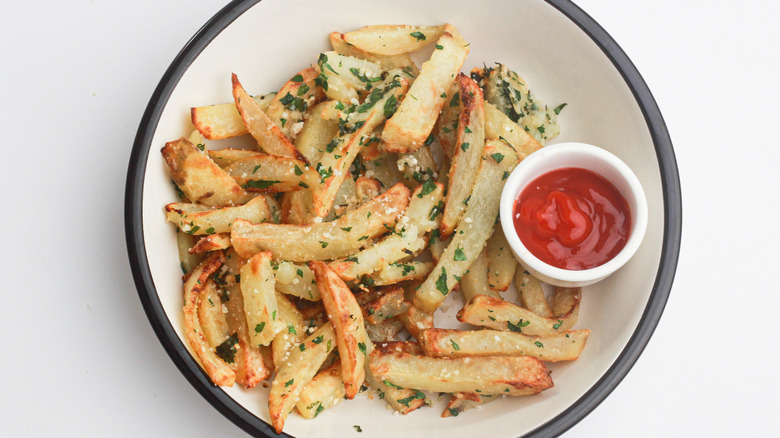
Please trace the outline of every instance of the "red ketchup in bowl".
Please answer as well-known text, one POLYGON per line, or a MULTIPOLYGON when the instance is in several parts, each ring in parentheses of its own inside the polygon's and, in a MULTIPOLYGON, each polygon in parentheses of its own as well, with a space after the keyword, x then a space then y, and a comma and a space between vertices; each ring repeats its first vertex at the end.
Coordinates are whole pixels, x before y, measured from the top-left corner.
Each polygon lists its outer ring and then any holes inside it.
POLYGON ((626 244, 631 226, 631 216, 627 202, 613 184, 597 173, 582 168, 563 168, 548 172, 535 179, 524 188, 514 203, 513 212, 514 227, 524 246, 536 257, 542 261, 556 267, 569 270, 586 270, 602 265, 617 255, 626 244))

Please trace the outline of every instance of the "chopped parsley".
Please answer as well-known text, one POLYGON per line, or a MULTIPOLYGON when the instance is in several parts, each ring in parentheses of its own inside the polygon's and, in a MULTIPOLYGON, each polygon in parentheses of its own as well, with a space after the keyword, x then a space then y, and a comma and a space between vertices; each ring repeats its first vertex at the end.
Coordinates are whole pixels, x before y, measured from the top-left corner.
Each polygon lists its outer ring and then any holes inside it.
POLYGON ((458 247, 455 250, 453 258, 454 261, 466 261, 467 259, 462 248, 458 247))
POLYGON ((416 38, 416 39, 418 42, 426 40, 426 35, 418 31, 411 33, 410 34, 411 37, 416 38))
POLYGON ((440 291, 444 295, 448 295, 449 289, 447 283, 447 276, 446 269, 442 266, 442 272, 437 280, 436 279, 435 285, 438 291, 440 291))
POLYGON ((264 322, 257 324, 254 329, 256 333, 261 333, 264 329, 266 323, 264 322))
POLYGON ((437 187, 436 183, 431 180, 426 180, 422 185, 422 187, 420 193, 416 196, 419 198, 423 198, 423 196, 428 194, 434 191, 437 187))
POLYGON ((450 341, 453 347, 454 351, 459 351, 460 349, 459 345, 453 340, 451 339, 450 341))
POLYGON ((559 105, 553 110, 556 115, 559 115, 561 111, 567 104, 568 103, 564 103, 559 105))
POLYGON ((246 189, 252 189, 250 188, 259 189, 266 189, 272 186, 281 182, 277 180, 248 180, 242 187, 246 189))
POLYGON ((507 327, 510 331, 515 332, 522 332, 522 328, 527 327, 530 323, 530 321, 525 321, 521 318, 516 325, 512 323, 513 322, 507 321, 507 327))
POLYGON ((215 348, 215 353, 223 360, 228 363, 233 363, 235 359, 236 350, 236 346, 238 343, 238 337, 237 333, 233 333, 231 336, 215 348))

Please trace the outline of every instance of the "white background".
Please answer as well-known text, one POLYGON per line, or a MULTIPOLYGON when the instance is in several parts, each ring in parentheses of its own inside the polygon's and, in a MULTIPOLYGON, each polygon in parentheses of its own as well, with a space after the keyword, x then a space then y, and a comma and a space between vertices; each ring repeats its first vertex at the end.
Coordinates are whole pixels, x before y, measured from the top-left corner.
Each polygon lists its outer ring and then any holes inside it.
MULTIPOLYGON (((4 156, 0 161, 0 282, 0 331, 4 343, 0 355, 0 436, 243 436, 241 432, 202 399, 176 369, 155 336, 143 312, 131 278, 124 241, 123 198, 126 171, 134 135, 146 105, 164 70, 196 30, 224 5, 219 1, 51 1, 2 3, 0 34, 0 115, 4 156)), ((780 429, 780 416, 775 413, 780 385, 776 323, 780 289, 777 284, 780 238, 780 143, 777 139, 780 67, 780 7, 777 3, 751 0, 737 2, 651 0, 631 1, 581 0, 577 3, 609 32, 641 71, 664 115, 676 150, 683 192, 684 226, 678 273, 664 316, 646 350, 622 384, 590 415, 564 435, 568 437, 639 436, 715 436, 776 435, 780 429)))

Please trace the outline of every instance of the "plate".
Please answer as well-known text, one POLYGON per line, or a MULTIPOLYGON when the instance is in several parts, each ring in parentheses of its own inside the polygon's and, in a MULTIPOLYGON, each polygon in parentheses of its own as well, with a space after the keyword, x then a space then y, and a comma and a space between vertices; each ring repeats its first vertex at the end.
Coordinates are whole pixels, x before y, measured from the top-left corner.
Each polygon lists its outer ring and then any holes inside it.
POLYGON ((173 362, 205 399, 243 430, 254 435, 276 436, 268 424, 266 391, 213 387, 190 354, 183 340, 181 279, 173 228, 165 222, 162 207, 176 198, 159 150, 167 142, 189 132, 188 109, 193 106, 230 101, 230 72, 236 72, 248 90, 260 93, 276 90, 291 75, 314 61, 321 51, 329 50, 327 36, 330 31, 347 31, 371 24, 454 24, 471 44, 471 52, 462 70, 499 61, 523 75, 534 92, 549 104, 568 103, 559 118, 563 133, 553 142, 576 141, 599 145, 625 161, 638 176, 646 193, 650 214, 646 236, 634 258, 612 277, 585 289, 578 327, 592 329, 591 337, 579 361, 551 366, 556 387, 534 397, 503 399, 453 418, 441 419, 439 405, 398 419, 378 399, 344 402, 323 412, 315 421, 291 414, 284 429, 292 436, 363 436, 352 425, 358 425, 370 436, 473 437, 490 430, 493 437, 548 436, 563 433, 597 406, 616 387, 636 361, 658 323, 672 285, 680 245, 681 203, 679 182, 673 148, 660 111, 640 74, 611 37, 584 12, 566 0, 471 1, 461 0, 396 0, 392 2, 349 0, 327 4, 310 0, 234 1, 217 13, 180 52, 163 76, 145 112, 135 140, 128 171, 125 204, 126 239, 136 286, 149 320, 173 362))

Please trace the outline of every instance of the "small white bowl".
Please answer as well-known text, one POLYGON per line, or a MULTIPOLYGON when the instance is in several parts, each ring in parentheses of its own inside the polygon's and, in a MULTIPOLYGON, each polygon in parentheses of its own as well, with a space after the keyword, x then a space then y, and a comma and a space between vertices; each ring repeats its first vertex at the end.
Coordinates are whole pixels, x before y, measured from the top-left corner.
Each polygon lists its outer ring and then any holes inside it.
POLYGON ((532 274, 543 281, 556 286, 569 287, 586 286, 597 282, 612 274, 621 267, 632 257, 639 247, 646 231, 648 218, 647 203, 644 192, 637 177, 626 164, 614 155, 601 148, 583 143, 570 142, 545 147, 535 152, 522 161, 514 170, 508 179, 503 190, 500 203, 500 217, 503 230, 514 254, 521 264, 532 274), (513 209, 515 201, 526 185, 545 173, 558 169, 571 167, 587 169, 602 176, 616 187, 627 202, 631 216, 631 227, 628 239, 624 247, 614 258, 599 266, 584 270, 568 270, 556 267, 540 260, 527 249, 518 236, 513 223, 513 209))

